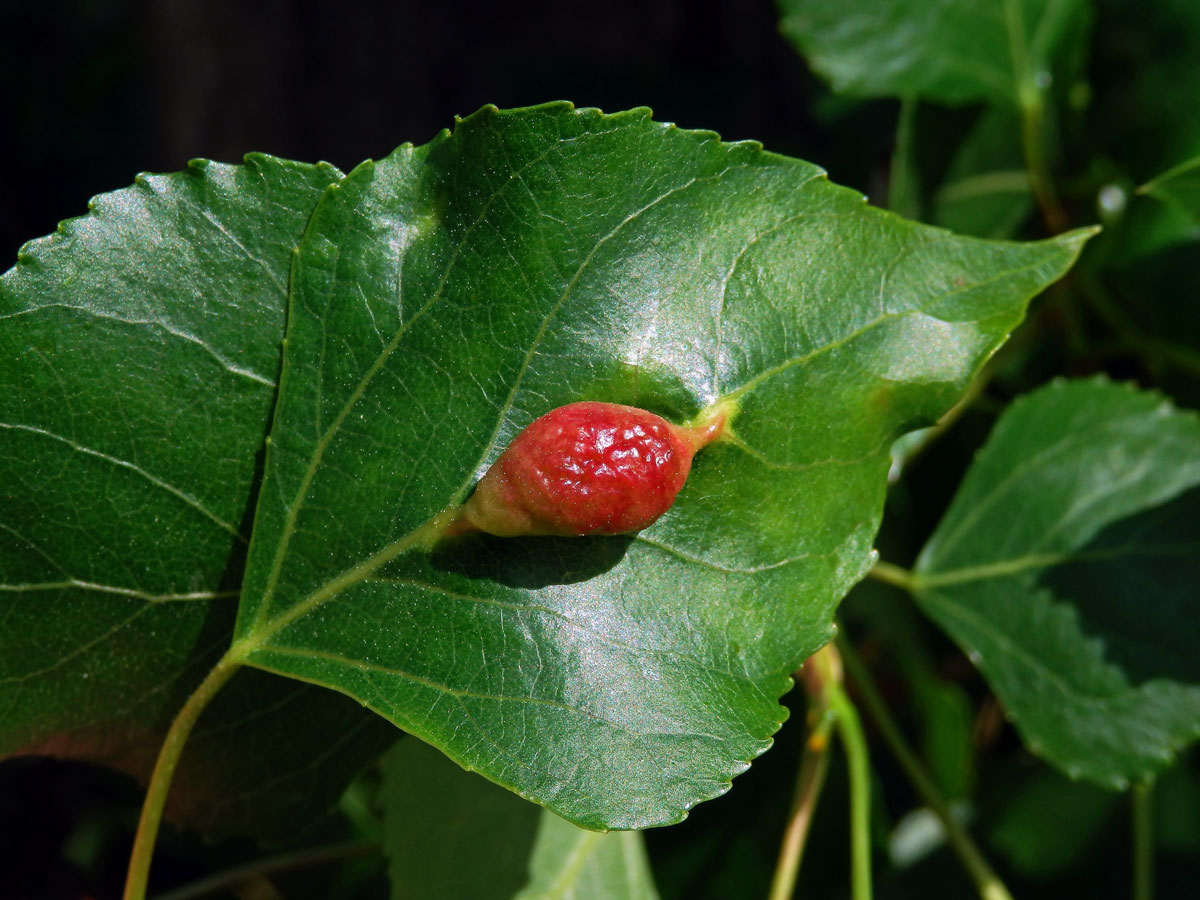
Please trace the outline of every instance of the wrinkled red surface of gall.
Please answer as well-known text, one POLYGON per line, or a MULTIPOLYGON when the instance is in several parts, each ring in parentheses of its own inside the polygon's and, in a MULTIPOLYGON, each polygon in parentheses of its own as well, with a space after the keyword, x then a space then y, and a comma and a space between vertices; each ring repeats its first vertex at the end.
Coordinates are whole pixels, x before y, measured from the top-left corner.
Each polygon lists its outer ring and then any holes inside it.
POLYGON ((477 529, 501 536, 534 535, 608 535, 634 532, 646 528, 669 508, 688 477, 695 451, 718 436, 720 423, 704 428, 687 428, 671 424, 658 416, 636 407, 597 402, 579 402, 557 408, 539 418, 522 431, 487 472, 463 510, 463 518, 477 529))

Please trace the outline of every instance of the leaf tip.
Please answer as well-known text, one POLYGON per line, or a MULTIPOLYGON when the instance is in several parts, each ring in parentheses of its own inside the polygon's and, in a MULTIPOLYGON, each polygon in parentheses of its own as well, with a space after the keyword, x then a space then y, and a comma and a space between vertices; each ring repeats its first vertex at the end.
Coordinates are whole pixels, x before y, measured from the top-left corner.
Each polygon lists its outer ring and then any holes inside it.
POLYGON ((1049 239, 1070 249, 1073 258, 1077 257, 1086 243, 1093 237, 1100 233, 1104 229, 1100 224, 1081 227, 1055 236, 1049 239))

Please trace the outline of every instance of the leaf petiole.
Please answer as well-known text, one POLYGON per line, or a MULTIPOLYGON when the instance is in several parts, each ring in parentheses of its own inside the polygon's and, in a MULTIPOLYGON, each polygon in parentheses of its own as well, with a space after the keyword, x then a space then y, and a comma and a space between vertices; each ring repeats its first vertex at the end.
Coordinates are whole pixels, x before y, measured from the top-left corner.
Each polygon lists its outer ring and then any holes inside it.
POLYGON ((1011 894, 950 810, 930 775, 905 741, 857 653, 844 636, 838 635, 837 642, 845 668, 853 680, 865 708, 912 785, 924 802, 940 820, 950 845, 973 880, 982 900, 1012 900, 1011 894))
POLYGON ((176 716, 164 739, 149 782, 140 817, 129 862, 123 900, 144 900, 146 892, 150 867, 170 785, 181 754, 195 723, 216 694, 243 664, 230 650, 213 668, 192 694, 176 716))
POLYGON ((768 900, 789 900, 793 893, 801 856, 828 762, 829 731, 836 727, 846 753, 849 771, 851 814, 851 888, 853 900, 872 900, 870 831, 870 780, 867 748, 857 711, 844 690, 842 662, 836 646, 831 642, 806 661, 798 675, 812 703, 810 715, 814 723, 802 756, 795 794, 768 900))
POLYGON ((914 592, 916 588, 916 577, 911 571, 879 559, 868 572, 867 577, 893 586, 910 593, 914 592))
POLYGON ((872 880, 870 830, 870 796, 871 786, 867 747, 858 713, 840 681, 831 686, 827 694, 830 709, 835 715, 837 729, 846 754, 849 780, 851 845, 851 897, 855 900, 872 900, 872 880))
MULTIPOLYGON (((816 722, 811 729, 802 752, 792 805, 767 900, 790 900, 794 892, 797 877, 809 831, 828 768, 830 737, 835 718, 829 710, 818 705, 813 711, 816 722)), ((814 704, 822 703, 817 698, 812 697, 814 704)))

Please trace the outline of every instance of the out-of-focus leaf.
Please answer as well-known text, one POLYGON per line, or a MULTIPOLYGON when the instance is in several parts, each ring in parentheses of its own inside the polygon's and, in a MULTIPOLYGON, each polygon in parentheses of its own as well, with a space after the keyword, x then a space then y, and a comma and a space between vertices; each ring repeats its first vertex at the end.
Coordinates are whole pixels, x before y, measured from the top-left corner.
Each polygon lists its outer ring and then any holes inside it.
MULTIPOLYGON (((257 462, 274 397, 291 252, 322 190, 341 175, 336 170, 252 154, 241 167, 196 161, 182 174, 138 177, 134 187, 94 198, 87 216, 63 223, 56 234, 23 247, 16 266, 0 277, 0 637, 0 754, 41 753, 103 761, 140 775, 149 773, 163 732, 183 700, 228 643, 244 558, 257 462)), ((197 731, 203 752, 185 755, 172 808, 182 819, 218 832, 233 828, 273 837, 336 798, 345 782, 388 737, 363 710, 314 688, 256 676, 234 685, 197 731), (285 789, 246 793, 272 781, 285 789), (276 748, 279 734, 288 734, 289 748, 276 748)))
POLYGON ((896 138, 890 166, 888 192, 888 208, 902 217, 918 220, 923 219, 922 212, 924 207, 917 141, 917 121, 919 109, 918 101, 909 98, 902 100, 896 131, 896 138))
POLYGON ((844 0, 835 4, 820 0, 780 0, 782 32, 835 89, 861 95, 915 97, 949 103, 983 100, 1013 107, 1021 106, 1022 93, 1044 90, 1052 79, 1058 53, 1086 26, 1087 6, 1080 0, 962 0, 950 3, 921 0, 844 0))
POLYGON ((1149 194, 1163 201, 1175 204, 1187 214, 1196 225, 1200 228, 1200 155, 1172 169, 1140 188, 1140 192, 1149 194))
POLYGON ((1021 128, 1017 113, 1005 107, 975 107, 956 110, 908 99, 903 108, 891 170, 892 208, 901 213, 894 203, 903 202, 903 215, 922 219, 957 232, 983 237, 1006 238, 1013 236, 1029 216, 1034 206, 1021 148, 1021 128))
POLYGON ((886 686, 884 701, 907 710, 917 730, 915 740, 923 760, 944 796, 951 800, 971 797, 975 782, 974 709, 969 696, 961 685, 944 677, 937 669, 938 661, 928 645, 932 627, 926 618, 910 604, 896 604, 895 590, 870 579, 857 586, 839 611, 839 620, 864 631, 863 642, 872 648, 881 649, 889 667, 876 676, 881 687, 886 686))
POLYGON ((1023 874, 1043 878, 1059 875, 1081 860, 1093 842, 1117 813, 1122 804, 1120 797, 1091 785, 1067 780, 1049 770, 1042 769, 1023 785, 1006 793, 1003 807, 988 829, 989 843, 1006 856, 1010 864, 1023 874))
POLYGON ((1118 789, 1164 768, 1179 748, 1200 737, 1200 669, 1194 649, 1200 636, 1195 586, 1200 576, 1200 422, 1194 414, 1177 411, 1159 396, 1100 381, 1056 383, 1012 405, 1003 415, 917 563, 915 587, 919 605, 958 642, 981 669, 1030 749, 1070 775, 1118 789))
POLYGON ((401 741, 384 759, 383 811, 385 826, 384 850, 389 858, 393 900, 440 900, 456 896, 476 900, 601 900, 656 900, 657 895, 639 832, 601 834, 580 829, 474 774, 463 771, 442 754, 415 738, 401 741))
POLYGON ((652 874, 640 832, 597 833, 583 830, 544 810, 540 820, 538 836, 531 859, 529 884, 516 896, 516 900, 587 900, 594 898, 616 900, 658 900, 652 874))
POLYGON ((946 797, 961 798, 970 796, 975 776, 974 745, 972 739, 975 710, 966 692, 958 684, 910 671, 908 676, 914 688, 914 705, 922 725, 921 750, 931 774, 946 797))
MULTIPOLYGON (((985 237, 1006 238, 1013 236, 1033 211, 1034 204, 1020 146, 1020 123, 1017 115, 1008 108, 991 108, 980 111, 967 133, 957 146, 932 199, 930 219, 933 223, 957 232, 985 237)), ((926 137, 926 143, 939 139, 935 133, 926 137)))
POLYGON ((1181 203, 1165 202, 1130 190, 1127 210, 1095 241, 1095 252, 1088 254, 1079 273, 1079 283, 1084 286, 1093 307, 1102 314, 1115 339, 1107 350, 1110 355, 1119 352, 1130 362, 1141 379, 1152 382, 1183 406, 1200 407, 1200 317, 1196 313, 1196 286, 1200 284, 1200 223, 1188 214, 1181 203))
POLYGON ((1160 775, 1153 787, 1153 832, 1156 845, 1175 852, 1194 854, 1200 850, 1200 775, 1195 771, 1194 760, 1185 760, 1160 775))
POLYGON ((462 763, 585 826, 627 828, 678 821, 694 803, 722 793, 779 726, 790 672, 827 639, 836 603, 869 566, 886 485, 889 446, 899 431, 943 414, 1022 315, 1028 298, 1069 268, 1086 233, 1028 245, 975 241, 916 225, 869 207, 806 163, 653 122, 645 109, 611 116, 557 104, 509 113, 487 108, 425 145, 364 165, 326 194, 313 216, 295 267, 283 376, 231 659, 344 691, 462 763), (713 403, 736 404, 735 438, 703 451, 677 504, 638 536, 584 539, 469 539, 427 548, 431 535, 520 428, 552 407, 581 398, 634 403, 681 421, 713 403))

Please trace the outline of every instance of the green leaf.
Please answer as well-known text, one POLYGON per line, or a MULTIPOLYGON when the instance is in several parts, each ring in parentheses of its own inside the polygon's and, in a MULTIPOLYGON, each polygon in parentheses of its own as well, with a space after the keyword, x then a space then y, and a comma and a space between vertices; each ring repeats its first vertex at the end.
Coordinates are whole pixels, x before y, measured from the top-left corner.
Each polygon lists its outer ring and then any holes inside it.
POLYGON ((658 900, 641 833, 635 832, 600 833, 583 830, 545 810, 542 815, 530 867, 531 881, 517 896, 516 900, 589 900, 594 897, 609 900, 658 900))
POLYGON ((892 194, 903 199, 909 215, 958 232, 982 237, 1005 238, 1013 236, 1028 217, 1034 206, 1021 148, 1021 122, 1013 110, 1003 107, 977 107, 954 109, 907 100, 898 130, 892 169, 892 194))
POLYGON ((1020 146, 1020 121, 1009 109, 991 108, 981 111, 955 152, 938 184, 931 206, 933 223, 957 232, 985 237, 1006 238, 1015 234, 1035 208, 1020 146))
POLYGON ((1196 225, 1200 227, 1200 155, 1165 173, 1139 189, 1139 193, 1145 193, 1169 203, 1175 204, 1187 214, 1196 225))
POLYGON ((862 95, 916 97, 952 104, 980 100, 1020 107, 1023 93, 1043 89, 1053 77, 1059 52, 1086 24, 1087 6, 1080 0, 967 0, 951 3, 931 3, 924 0, 845 0, 836 4, 817 0, 780 0, 782 31, 818 73, 830 81, 835 90, 862 95))
POLYGON ((295 265, 284 369, 231 659, 341 690, 470 767, 585 826, 630 828, 677 821, 698 801, 718 795, 769 743, 785 714, 777 702, 796 666, 828 639, 835 604, 868 567, 884 498, 889 446, 899 431, 943 414, 1022 315, 1028 299, 1071 265, 1086 234, 1030 245, 985 243, 908 223, 864 205, 859 195, 829 184, 812 165, 653 122, 645 109, 611 116, 557 104, 509 113, 486 108, 421 148, 403 146, 385 161, 366 163, 327 192, 314 214, 295 265), (640 535, 593 539, 474 539, 427 548, 431 534, 521 427, 553 407, 581 398, 628 402, 682 421, 715 401, 737 404, 736 439, 704 450, 673 510, 640 535))
POLYGON ((915 584, 919 605, 960 644, 982 671, 1031 750, 1070 775, 1116 789, 1160 771, 1178 749, 1200 736, 1200 670, 1194 650, 1200 635, 1195 589, 1200 566, 1200 422, 1194 414, 1177 411, 1159 396, 1099 381, 1055 383, 1014 404, 1002 417, 918 561, 915 584))
POLYGON ((418 740, 402 740, 385 758, 383 766, 384 850, 389 858, 393 900, 438 900, 452 896, 477 900, 546 900, 553 899, 656 900, 657 895, 640 833, 628 832, 603 834, 580 829, 473 774, 464 772, 440 753, 418 740))
POLYGON ((1121 806, 1120 796, 1085 783, 1068 781, 1052 770, 1040 768, 1022 785, 1007 784, 1001 809, 988 830, 989 843, 1007 858, 1009 864, 1021 873, 1043 879, 1061 874, 1083 861, 1083 857, 1109 825, 1121 806))
MULTIPOLYGON (((150 771, 161 735, 184 699, 228 644, 248 536, 248 511, 275 391, 290 254, 319 195, 340 173, 328 166, 310 166, 254 155, 242 167, 196 161, 182 174, 138 177, 133 187, 93 199, 88 216, 63 223, 56 234, 25 246, 0 283, 0 617, 0 754, 23 752, 102 760, 142 776, 150 771)), ((379 750, 381 731, 353 704, 314 689, 258 677, 237 685, 200 727, 202 752, 185 759, 174 809, 182 818, 220 832, 226 824, 272 835, 323 796, 329 801, 364 760, 363 738, 379 750), (267 764, 284 785, 303 775, 306 787, 245 799, 267 764), (262 752, 282 727, 306 758, 262 752)))

